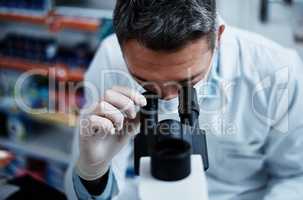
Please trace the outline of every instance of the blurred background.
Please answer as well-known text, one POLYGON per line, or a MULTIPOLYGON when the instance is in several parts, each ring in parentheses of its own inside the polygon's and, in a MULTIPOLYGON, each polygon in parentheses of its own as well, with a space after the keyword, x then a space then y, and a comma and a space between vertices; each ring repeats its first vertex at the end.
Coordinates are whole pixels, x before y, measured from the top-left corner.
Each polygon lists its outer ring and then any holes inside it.
MULTIPOLYGON (((75 136, 74 129, 79 111, 84 102, 82 88, 78 86, 91 62, 100 42, 113 32, 112 23, 112 10, 116 1, 104 0, 0 0, 0 150, 6 150, 9 154, 10 164, 0 167, 1 177, 13 178, 28 175, 43 182, 52 188, 63 191, 64 174, 71 157, 71 148, 73 137, 75 136), (34 72, 30 77, 21 78, 30 72, 34 72), (19 79, 24 81, 19 82, 20 88, 15 87, 19 79), (48 110, 40 110, 44 107, 48 110)), ((283 45, 297 50, 303 58, 303 0, 218 0, 219 13, 227 24, 259 33, 283 45)))

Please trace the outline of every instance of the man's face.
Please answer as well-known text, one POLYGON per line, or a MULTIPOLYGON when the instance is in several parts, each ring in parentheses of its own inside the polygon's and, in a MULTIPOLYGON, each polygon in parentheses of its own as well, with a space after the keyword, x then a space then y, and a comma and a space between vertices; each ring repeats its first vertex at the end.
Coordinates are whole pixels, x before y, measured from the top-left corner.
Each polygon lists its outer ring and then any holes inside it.
POLYGON ((123 46, 123 50, 124 58, 127 64, 129 71, 136 81, 146 89, 146 90, 156 92, 162 99, 170 99, 175 98, 178 94, 179 89, 183 83, 189 83, 193 85, 204 79, 208 72, 210 67, 213 52, 211 48, 209 48, 209 42, 205 39, 200 39, 189 44, 182 49, 172 53, 161 51, 154 51, 145 47, 135 40, 128 40, 123 46))

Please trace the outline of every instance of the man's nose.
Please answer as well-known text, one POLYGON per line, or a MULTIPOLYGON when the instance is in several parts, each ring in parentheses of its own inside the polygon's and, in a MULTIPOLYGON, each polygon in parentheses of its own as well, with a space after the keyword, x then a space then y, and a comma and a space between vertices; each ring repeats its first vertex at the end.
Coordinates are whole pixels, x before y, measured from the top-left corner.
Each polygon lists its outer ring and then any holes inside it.
POLYGON ((162 89, 161 87, 161 92, 162 94, 160 95, 162 99, 169 100, 177 97, 178 95, 178 88, 176 87, 163 87, 162 89))

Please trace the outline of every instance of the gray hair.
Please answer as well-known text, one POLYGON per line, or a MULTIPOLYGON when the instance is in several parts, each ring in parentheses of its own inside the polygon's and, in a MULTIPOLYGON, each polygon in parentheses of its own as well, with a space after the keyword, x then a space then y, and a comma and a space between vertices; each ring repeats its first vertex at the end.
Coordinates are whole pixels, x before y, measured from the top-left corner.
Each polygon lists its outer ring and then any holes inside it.
POLYGON ((156 51, 175 51, 185 46, 190 42, 205 37, 209 40, 210 48, 215 48, 216 14, 216 5, 215 0, 117 0, 117 2, 114 13, 114 26, 115 32, 121 45, 128 40, 135 39, 146 47, 156 51))

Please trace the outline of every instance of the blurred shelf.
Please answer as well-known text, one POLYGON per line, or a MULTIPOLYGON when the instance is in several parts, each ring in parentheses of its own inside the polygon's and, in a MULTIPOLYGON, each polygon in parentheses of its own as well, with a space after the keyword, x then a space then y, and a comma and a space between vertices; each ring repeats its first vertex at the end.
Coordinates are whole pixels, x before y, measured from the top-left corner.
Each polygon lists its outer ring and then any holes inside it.
POLYGON ((53 30, 55 31, 59 30, 68 29, 79 30, 91 32, 97 32, 99 29, 101 25, 101 24, 100 20, 94 19, 87 19, 75 17, 56 16, 54 22, 55 26, 53 30))
POLYGON ((55 113, 48 113, 44 114, 28 114, 30 117, 38 121, 54 124, 59 124, 71 127, 75 127, 77 119, 77 116, 73 114, 55 113))
MULTIPOLYGON (((78 119, 78 116, 75 114, 55 113, 34 114, 32 114, 23 112, 23 114, 32 119, 50 124, 59 125, 63 125, 69 127, 75 127, 78 119)), ((19 112, 20 114, 20 111, 17 106, 15 102, 16 99, 9 97, 0 98, 0 111, 4 111, 6 113, 19 112)))
POLYGON ((8 21, 25 22, 34 24, 43 25, 41 24, 46 24, 47 16, 42 16, 30 15, 32 16, 20 14, 4 13, 0 13, 0 20, 5 21, 3 20, 8 21))
POLYGON ((12 69, 24 71, 35 70, 39 71, 41 75, 45 75, 45 76, 49 75, 56 78, 56 79, 64 81, 81 81, 84 79, 84 75, 85 71, 81 69, 76 69, 70 70, 69 71, 68 66, 60 64, 52 65, 49 64, 32 62, 24 59, 16 58, 12 58, 8 57, 0 56, 0 68, 12 69))
MULTIPOLYGON (((54 129, 55 130, 43 130, 43 133, 38 133, 32 134, 24 141, 13 141, 7 138, 0 137, 0 146, 12 151, 12 152, 26 156, 28 156, 50 161, 61 163, 67 165, 71 159, 71 149, 72 135, 63 131, 67 129, 62 129, 62 131, 54 129)), ((72 130, 68 130, 69 133, 72 130)))
POLYGON ((103 19, 112 19, 113 15, 113 10, 109 9, 98 9, 88 8, 69 6, 56 6, 56 14, 60 15, 69 16, 75 16, 88 18, 103 19))
POLYGON ((10 114, 18 112, 18 109, 15 102, 15 99, 11 97, 0 97, 0 110, 1 112, 10 113, 10 114))
POLYGON ((74 30, 92 32, 98 32, 101 26, 101 20, 92 18, 84 17, 78 17, 59 15, 54 12, 50 12, 50 13, 44 16, 28 15, 24 14, 10 13, 0 13, 0 20, 4 21, 8 21, 28 23, 39 25, 44 25, 48 27, 50 31, 57 32, 66 29, 70 29, 74 30))
POLYGON ((20 152, 23 154, 40 158, 57 162, 64 164, 68 164, 69 159, 70 161, 70 157, 68 154, 57 151, 53 149, 48 149, 28 143, 24 142, 15 142, 11 141, 8 139, 4 138, 0 138, 0 146, 4 146, 3 147, 13 151, 17 151, 19 154, 20 152))

